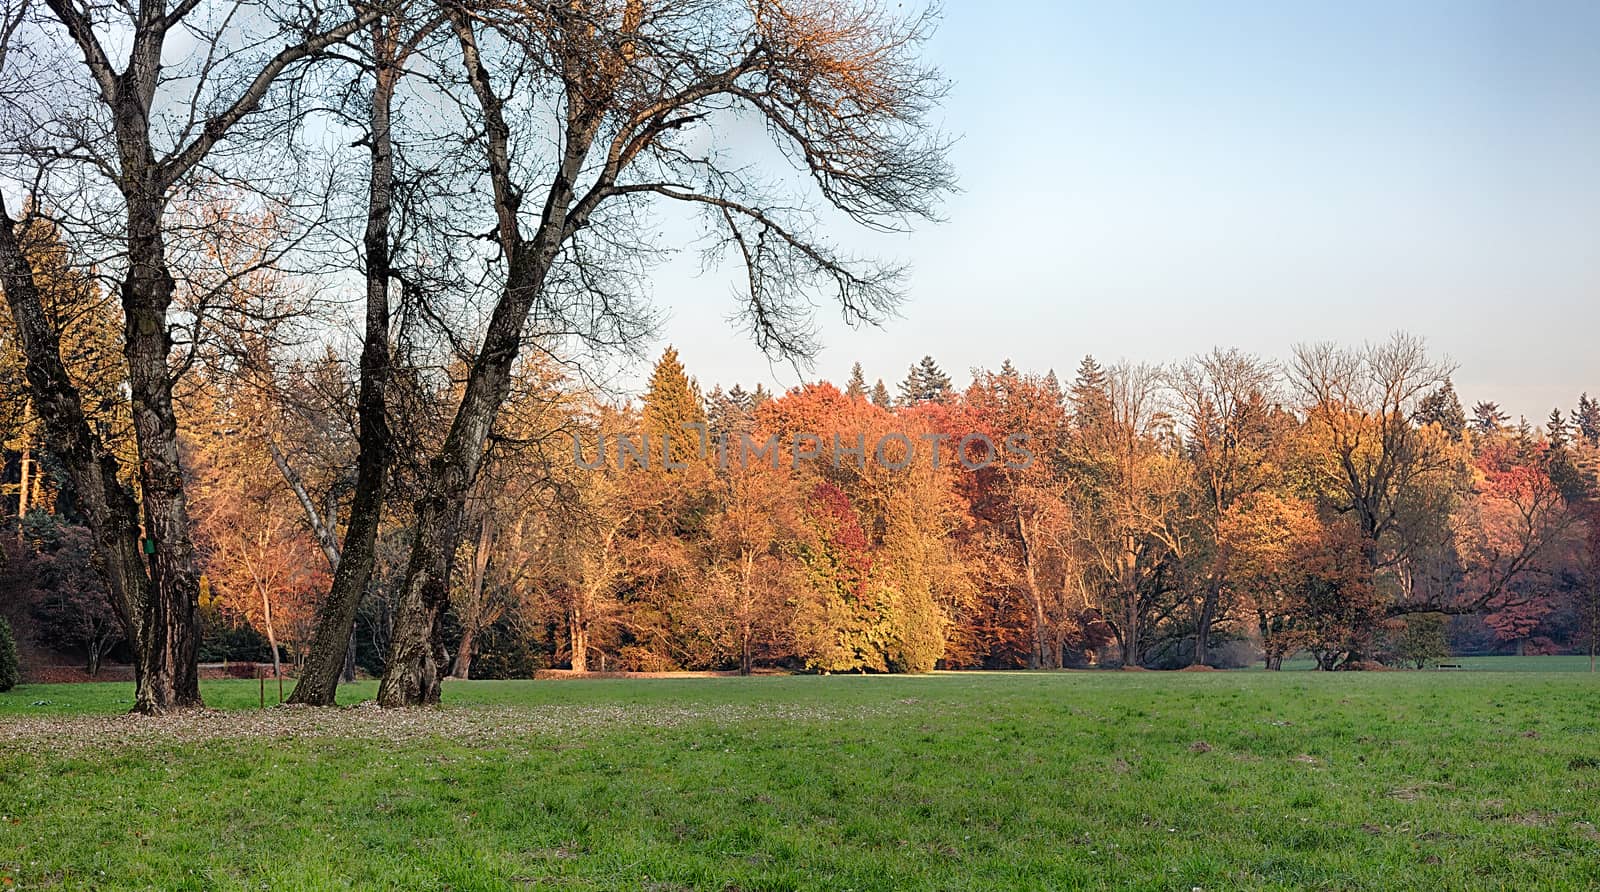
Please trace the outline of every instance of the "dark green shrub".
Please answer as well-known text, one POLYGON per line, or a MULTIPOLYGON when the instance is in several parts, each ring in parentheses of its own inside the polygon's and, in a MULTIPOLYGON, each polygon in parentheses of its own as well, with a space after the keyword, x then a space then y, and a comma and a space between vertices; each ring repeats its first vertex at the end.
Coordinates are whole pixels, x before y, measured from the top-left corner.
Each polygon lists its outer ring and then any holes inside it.
POLYGON ((4 617, 0 617, 0 692, 10 691, 19 681, 19 670, 17 654, 15 643, 10 625, 4 617))

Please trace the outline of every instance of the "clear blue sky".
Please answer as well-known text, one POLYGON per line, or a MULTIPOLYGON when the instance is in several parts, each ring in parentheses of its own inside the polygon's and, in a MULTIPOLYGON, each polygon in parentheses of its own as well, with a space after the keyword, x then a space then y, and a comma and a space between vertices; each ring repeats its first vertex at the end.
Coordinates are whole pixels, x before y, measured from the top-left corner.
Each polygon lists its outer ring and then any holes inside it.
MULTIPOLYGON (((1600 3, 1080 3, 950 0, 932 54, 955 85, 941 118, 960 141, 953 156, 963 191, 944 206, 948 220, 893 239, 834 229, 839 244, 909 260, 914 266, 909 303, 886 327, 853 332, 822 308, 824 350, 811 376, 843 381, 853 360, 893 384, 911 362, 928 352, 964 385, 969 369, 1011 359, 1025 369, 1055 368, 1066 378, 1085 352, 1106 360, 1168 361, 1222 344, 1280 358, 1299 340, 1375 340, 1400 327, 1418 334, 1461 366, 1455 381, 1464 401, 1496 399, 1510 412, 1542 420, 1552 406, 1570 407, 1581 390, 1600 393, 1600 360, 1594 348, 1600 316, 1600 3)), ((733 308, 726 271, 702 275, 688 258, 660 269, 654 295, 669 317, 662 330, 700 382, 788 387, 800 379, 732 334, 724 316, 733 308)))

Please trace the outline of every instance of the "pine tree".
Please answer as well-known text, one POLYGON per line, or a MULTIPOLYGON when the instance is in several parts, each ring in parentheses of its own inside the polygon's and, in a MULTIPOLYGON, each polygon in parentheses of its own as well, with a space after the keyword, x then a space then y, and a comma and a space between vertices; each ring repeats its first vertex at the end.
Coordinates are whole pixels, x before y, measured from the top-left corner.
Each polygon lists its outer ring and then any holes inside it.
POLYGON ((1564 449, 1570 441, 1568 424, 1559 408, 1554 408, 1551 413, 1547 422, 1546 428, 1549 441, 1552 447, 1556 449, 1564 449))
POLYGON ((1519 416, 1519 420, 1516 430, 1516 449, 1519 460, 1525 464, 1530 463, 1534 460, 1535 452, 1535 440, 1534 429, 1525 416, 1519 416))
POLYGON ((728 392, 728 398, 731 404, 748 414, 753 407, 750 394, 739 385, 735 384, 728 392))
POLYGON ((772 393, 764 388, 764 386, 758 382, 755 388, 749 395, 749 410, 752 414, 765 403, 773 399, 772 393))
POLYGON ((1503 430, 1509 420, 1508 416, 1501 411, 1497 403, 1490 401, 1481 401, 1474 405, 1473 414, 1472 429, 1478 434, 1489 434, 1503 430))
POLYGON ((1427 395, 1421 402, 1416 413, 1416 422, 1423 425, 1435 424, 1454 439, 1460 440, 1466 430, 1466 416, 1451 381, 1448 377, 1441 386, 1427 395))
POLYGON ((706 397, 706 424, 710 431, 710 438, 721 443, 734 443, 741 430, 749 430, 750 412, 746 407, 750 397, 735 383, 731 391, 723 393, 719 384, 706 397))
POLYGON ((870 399, 873 405, 883 409, 890 409, 892 406, 892 400, 889 392, 883 380, 880 378, 876 382, 871 392, 870 399))
POLYGON ((865 398, 867 393, 863 370, 860 362, 855 362, 852 367, 845 394, 853 399, 865 398))
POLYGON ((1064 394, 1058 377, 1053 368, 1048 370, 1044 378, 1044 386, 1046 391, 1055 401, 1058 404, 1063 400, 1064 394))
POLYGON ((1069 397, 1079 429, 1093 427, 1106 421, 1110 415, 1110 398, 1108 390, 1108 375, 1092 355, 1086 355, 1079 366, 1069 397))
POLYGON ((1600 402, 1589 398, 1585 392, 1580 397, 1577 408, 1572 414, 1572 419, 1579 435, 1593 445, 1600 445, 1600 402))
POLYGON ((664 352, 652 374, 643 409, 644 431, 651 437, 651 450, 658 451, 665 435, 672 440, 672 461, 685 462, 699 454, 700 446, 697 434, 685 425, 706 423, 707 419, 698 389, 687 376, 676 350, 669 346, 664 352))
POLYGON ((11 627, 4 617, 0 615, 0 692, 10 691, 20 680, 18 661, 16 649, 11 627))
POLYGON ((901 403, 905 405, 913 405, 925 402, 941 402, 949 398, 952 392, 951 381, 931 356, 924 356, 920 361, 909 368, 907 377, 899 386, 901 403))

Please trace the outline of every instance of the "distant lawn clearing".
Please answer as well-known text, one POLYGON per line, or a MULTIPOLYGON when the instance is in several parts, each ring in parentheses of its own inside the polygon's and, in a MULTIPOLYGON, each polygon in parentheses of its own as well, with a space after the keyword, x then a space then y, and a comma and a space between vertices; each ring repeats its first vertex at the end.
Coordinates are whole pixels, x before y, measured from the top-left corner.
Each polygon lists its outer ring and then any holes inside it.
MULTIPOLYGON (((1413 673, 1086 673, 449 683, 444 710, 419 712, 256 710, 256 682, 208 682, 207 701, 231 711, 155 721, 122 715, 130 684, 24 686, 0 697, 0 888, 311 889, 337 888, 754 890, 1139 888, 1160 889, 1592 888, 1600 884, 1600 680, 1583 673, 1464 671, 1413 673)), ((371 685, 341 690, 347 703, 371 694, 371 685)))

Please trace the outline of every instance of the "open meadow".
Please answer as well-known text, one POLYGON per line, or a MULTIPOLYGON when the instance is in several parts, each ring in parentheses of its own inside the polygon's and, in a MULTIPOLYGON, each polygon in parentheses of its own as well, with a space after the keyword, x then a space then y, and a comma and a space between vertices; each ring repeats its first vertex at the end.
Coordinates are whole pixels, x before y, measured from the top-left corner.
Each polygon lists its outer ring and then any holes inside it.
MULTIPOLYGON (((1540 672, 1508 659, 1505 671, 1358 673, 1042 673, 449 683, 443 709, 425 711, 256 709, 256 682, 207 682, 204 695, 219 710, 158 720, 127 715, 131 684, 21 686, 0 698, 0 881, 6 888, 311 889, 325 888, 750 890, 1139 888, 1158 889, 1595 888, 1600 878, 1600 680, 1582 671, 1540 672)), ((371 684, 341 689, 344 703, 372 694, 371 684)))

